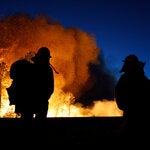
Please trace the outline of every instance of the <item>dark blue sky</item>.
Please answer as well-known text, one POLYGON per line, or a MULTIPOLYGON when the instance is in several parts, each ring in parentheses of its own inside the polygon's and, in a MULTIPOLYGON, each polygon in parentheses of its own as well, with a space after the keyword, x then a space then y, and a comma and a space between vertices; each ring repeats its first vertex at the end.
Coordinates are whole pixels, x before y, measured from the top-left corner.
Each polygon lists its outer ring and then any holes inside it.
POLYGON ((150 42, 150 4, 149 0, 29 0, 0 0, 0 17, 4 17, 3 16, 21 12, 26 13, 32 16, 39 14, 43 14, 57 20, 65 27, 76 27, 82 29, 83 31, 91 33, 95 35, 97 44, 103 51, 106 63, 108 67, 112 70, 114 74, 118 77, 120 69, 122 65, 122 60, 129 54, 133 53, 137 55, 141 61, 146 62, 145 71, 146 75, 150 78, 150 42))

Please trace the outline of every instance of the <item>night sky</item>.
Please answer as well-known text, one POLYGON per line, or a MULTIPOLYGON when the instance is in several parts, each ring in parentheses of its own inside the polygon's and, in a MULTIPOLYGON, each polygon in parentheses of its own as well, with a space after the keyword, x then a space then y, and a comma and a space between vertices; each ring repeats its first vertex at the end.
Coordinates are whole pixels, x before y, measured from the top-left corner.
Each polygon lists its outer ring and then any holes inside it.
POLYGON ((89 33, 92 33, 96 38, 97 45, 100 47, 103 52, 104 58, 107 66, 117 78, 120 76, 119 71, 123 63, 122 60, 129 54, 133 53, 137 55, 141 61, 146 62, 145 69, 145 73, 150 79, 150 52, 149 48, 150 38, 150 4, 149 0, 29 0, 31 1, 23 0, 0 0, 0 17, 3 17, 17 13, 26 13, 32 16, 37 16, 35 15, 42 14, 48 16, 56 20, 62 24, 65 28, 71 27, 75 27, 89 33))

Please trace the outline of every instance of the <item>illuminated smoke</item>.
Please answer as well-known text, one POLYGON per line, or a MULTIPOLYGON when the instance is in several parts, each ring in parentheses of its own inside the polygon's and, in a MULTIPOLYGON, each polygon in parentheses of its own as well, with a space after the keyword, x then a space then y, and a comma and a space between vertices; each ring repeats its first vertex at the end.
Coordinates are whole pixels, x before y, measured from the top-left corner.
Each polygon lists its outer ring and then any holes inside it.
POLYGON ((9 71, 10 65, 16 60, 26 55, 30 52, 36 52, 40 47, 45 46, 49 48, 52 56, 51 63, 60 74, 54 74, 55 80, 55 88, 54 93, 58 93, 53 96, 58 99, 55 101, 62 101, 56 96, 61 93, 65 94, 70 93, 73 95, 74 99, 73 103, 80 102, 78 103, 88 104, 95 101, 93 100, 112 99, 113 101, 113 91, 115 81, 113 77, 107 70, 105 67, 103 57, 101 54, 100 48, 96 45, 96 41, 94 35, 85 32, 77 28, 65 28, 59 23, 52 19, 45 16, 40 15, 33 18, 25 14, 16 14, 18 15, 8 16, 0 19, 0 60, 6 63, 9 71))

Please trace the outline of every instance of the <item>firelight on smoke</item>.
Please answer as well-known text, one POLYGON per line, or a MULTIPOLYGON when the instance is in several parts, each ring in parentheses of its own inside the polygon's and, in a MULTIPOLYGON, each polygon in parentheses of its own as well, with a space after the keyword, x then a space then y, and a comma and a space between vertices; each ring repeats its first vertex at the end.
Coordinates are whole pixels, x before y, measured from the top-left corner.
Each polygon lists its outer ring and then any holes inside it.
MULTIPOLYGON (((10 65, 16 60, 24 57, 28 60, 41 46, 45 46, 50 49, 52 57, 51 62, 56 69, 60 74, 54 74, 55 83, 55 87, 54 92, 52 96, 49 100, 49 106, 48 117, 57 117, 100 116, 122 116, 122 111, 118 109, 115 100, 107 100, 106 98, 100 99, 96 99, 92 101, 93 105, 83 107, 83 103, 80 102, 80 98, 93 88, 95 81, 97 81, 91 73, 89 67, 90 64, 96 65, 101 63, 98 57, 101 53, 100 48, 97 47, 96 42, 94 35, 85 32, 77 28, 65 28, 59 23, 50 18, 43 16, 39 16, 32 18, 25 14, 20 14, 12 16, 8 16, 0 20, 0 72, 0 112, 0 117, 8 117, 13 118, 18 116, 14 112, 14 105, 10 106, 8 97, 6 89, 11 84, 11 80, 9 77, 9 73, 10 65)), ((102 86, 101 84, 98 85, 102 86)), ((91 95, 92 98, 92 92, 91 95)))

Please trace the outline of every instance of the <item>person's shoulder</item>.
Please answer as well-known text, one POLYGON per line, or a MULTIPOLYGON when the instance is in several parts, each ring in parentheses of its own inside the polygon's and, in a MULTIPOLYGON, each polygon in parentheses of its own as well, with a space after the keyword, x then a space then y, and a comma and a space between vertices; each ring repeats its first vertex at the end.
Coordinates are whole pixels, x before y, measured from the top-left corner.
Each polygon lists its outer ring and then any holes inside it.
POLYGON ((26 63, 28 63, 30 62, 25 59, 19 59, 15 61, 11 64, 14 65, 26 63))
POLYGON ((122 76, 119 77, 119 80, 122 80, 127 78, 127 75, 124 73, 120 75, 122 76))
POLYGON ((32 63, 25 59, 18 59, 20 60, 16 60, 13 64, 12 62, 11 69, 13 68, 17 68, 20 67, 18 68, 23 67, 27 67, 32 66, 32 63))
POLYGON ((11 66, 11 70, 13 68, 15 68, 21 64, 22 62, 22 60, 20 59, 15 61, 14 61, 11 66))

